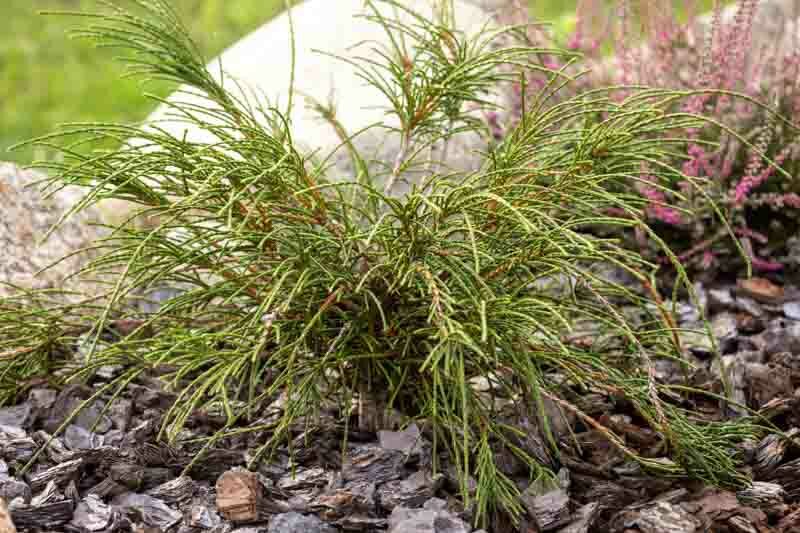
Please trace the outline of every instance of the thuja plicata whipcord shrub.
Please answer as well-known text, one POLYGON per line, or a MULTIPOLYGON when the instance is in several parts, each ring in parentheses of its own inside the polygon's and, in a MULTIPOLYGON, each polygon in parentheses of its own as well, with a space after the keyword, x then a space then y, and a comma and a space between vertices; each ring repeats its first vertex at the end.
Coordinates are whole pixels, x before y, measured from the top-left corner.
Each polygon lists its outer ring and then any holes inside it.
MULTIPOLYGON (((158 129, 124 124, 79 124, 31 142, 61 147, 64 159, 40 164, 52 173, 51 186, 79 185, 89 192, 77 209, 109 197, 129 201, 159 222, 154 228, 124 223, 96 245, 101 253, 81 274, 113 280, 92 328, 92 345, 82 364, 70 368, 69 380, 89 380, 101 366, 123 369, 97 393, 117 393, 140 376, 154 372, 176 395, 159 436, 175 442, 191 413, 216 406, 227 422, 208 442, 209 447, 232 432, 257 431, 265 440, 252 462, 269 461, 276 450, 291 450, 293 439, 334 400, 341 423, 363 425, 351 405, 371 402, 421 423, 434 448, 432 469, 456 468, 464 497, 479 523, 498 510, 520 517, 519 480, 494 459, 499 449, 515 456, 532 480, 553 478, 561 449, 542 406, 547 402, 609 439, 624 455, 651 472, 692 477, 728 487, 747 483, 737 468, 736 444, 757 432, 751 420, 703 421, 680 400, 685 391, 655 380, 654 358, 682 358, 682 350, 670 309, 661 301, 654 274, 660 265, 585 228, 597 226, 640 232, 657 243, 659 239, 637 215, 649 202, 640 195, 609 188, 648 165, 655 180, 667 182, 678 175, 658 135, 691 126, 700 130, 704 121, 669 109, 676 94, 658 89, 634 90, 621 102, 605 90, 590 91, 548 106, 546 85, 525 104, 517 123, 487 147, 480 167, 469 173, 427 173, 399 198, 386 193, 386 187, 447 132, 465 128, 492 137, 468 106, 490 106, 486 94, 519 78, 519 71, 544 68, 527 60, 537 53, 568 57, 570 52, 495 45, 504 28, 467 37, 440 22, 418 17, 413 25, 391 24, 377 8, 387 2, 369 2, 373 21, 415 47, 387 47, 382 64, 363 63, 360 73, 387 94, 387 112, 394 115, 407 149, 375 174, 349 142, 358 176, 344 175, 294 146, 291 125, 279 109, 241 105, 209 71, 167 0, 149 0, 136 15, 114 5, 79 34, 126 53, 135 74, 182 83, 208 96, 210 107, 173 103, 182 120, 210 131, 219 141, 209 145, 173 137, 158 129), (662 437, 666 457, 653 458, 627 446, 623 438, 584 411, 577 400, 590 390, 624 402, 662 437), (153 287, 182 287, 151 315, 135 311, 128 300, 153 287), (141 325, 114 343, 97 342, 112 318, 141 325), (591 343, 572 342, 571 334, 588 321, 597 327, 591 343), (599 272, 609 265, 626 271, 635 286, 622 285, 599 272), (488 397, 469 384, 474 378, 493 376, 497 387, 488 397), (636 321, 620 310, 627 306, 641 309, 636 321), (279 415, 264 414, 279 396, 279 415), (73 148, 99 142, 93 152, 73 148)), ((23 350, 28 340, 21 328, 8 327, 4 351, 23 350)), ((555 80, 570 82, 562 71, 555 80)), ((677 279, 690 290, 686 276, 677 279)))
MULTIPOLYGON (((528 25, 523 34, 526 42, 548 47, 557 42, 584 55, 578 60, 567 61, 551 54, 538 54, 537 63, 575 75, 578 81, 563 87, 550 99, 552 104, 593 88, 616 87, 613 101, 624 101, 633 85, 686 92, 672 103, 671 111, 706 117, 707 121, 700 127, 688 123, 674 130, 656 132, 665 136, 664 150, 672 152, 672 162, 679 171, 664 180, 653 175, 649 162, 627 181, 627 189, 649 201, 644 214, 653 229, 669 244, 686 268, 696 271, 709 269, 741 272, 745 261, 758 272, 771 272, 798 267, 797 259, 792 260, 787 245, 800 228, 800 186, 795 178, 800 154, 797 123, 800 116, 800 50, 795 20, 798 14, 787 13, 780 21, 765 21, 764 25, 781 26, 780 31, 766 30, 754 35, 759 0, 739 0, 725 10, 719 0, 709 15, 699 15, 693 2, 685 1, 682 11, 670 4, 648 0, 618 0, 610 5, 599 0, 582 0, 577 5, 575 31, 561 40, 538 25, 528 25), (726 227, 721 216, 732 226, 726 227)), ((530 72, 513 90, 517 118, 524 92, 539 91, 553 76, 539 70, 530 72)), ((628 242, 649 258, 664 257, 658 246, 639 232, 633 232, 628 242)), ((503 19, 522 25, 528 13, 513 1, 500 13, 503 19)), ((497 138, 504 135, 496 114, 489 114, 497 138)))

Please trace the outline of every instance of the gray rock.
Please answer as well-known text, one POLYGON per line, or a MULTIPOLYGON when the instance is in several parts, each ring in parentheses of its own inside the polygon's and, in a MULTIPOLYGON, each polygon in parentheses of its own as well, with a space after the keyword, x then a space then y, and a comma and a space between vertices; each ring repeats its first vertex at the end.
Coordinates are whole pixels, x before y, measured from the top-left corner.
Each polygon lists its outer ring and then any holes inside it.
MULTIPOLYGON (((361 57, 382 61, 374 49, 388 46, 390 41, 383 27, 361 16, 370 12, 361 0, 307 0, 293 7, 292 18, 296 50, 294 61, 294 102, 289 115, 293 140, 307 153, 318 150, 322 159, 334 151, 335 179, 351 179, 355 177, 349 156, 333 126, 314 109, 312 102, 334 105, 337 119, 350 136, 376 123, 395 128, 400 122, 384 113, 389 104, 384 94, 363 80, 354 66, 333 56, 348 58, 361 57)), ((208 65, 209 72, 219 80, 221 64, 226 74, 226 88, 241 99, 265 101, 285 112, 291 83, 292 63, 289 16, 285 13, 267 23, 226 50, 208 65)), ((382 170, 393 163, 400 149, 400 136, 383 128, 373 128, 356 136, 353 142, 368 160, 380 161, 382 170)), ((476 133, 458 133, 449 141, 445 166, 456 170, 472 170, 479 160, 472 151, 486 146, 484 140, 476 133)), ((218 139, 209 131, 181 122, 167 105, 162 105, 146 120, 175 136, 202 143, 213 143, 218 139)), ((491 21, 490 14, 476 5, 456 0, 453 9, 456 28, 473 35, 491 21)), ((182 86, 168 100, 207 106, 212 105, 204 96, 182 86)), ((413 20, 407 12, 390 8, 388 4, 374 3, 382 15, 408 24, 413 20)), ((434 18, 431 3, 424 0, 406 0, 403 5, 427 18, 434 18)), ((108 203, 106 209, 123 213, 131 209, 108 203)), ((437 153, 431 154, 435 163, 443 152, 441 144, 437 153)), ((427 151, 418 161, 427 161, 427 151)), ((407 45, 413 46, 413 40, 406 38, 407 45)), ((219 120, 212 117, 203 117, 211 122, 219 120)), ((402 192, 402 184, 398 184, 398 192, 402 192)))
POLYGON ((794 301, 790 302, 783 303, 783 312, 786 317, 792 320, 800 321, 800 301, 794 301))
POLYGON ((59 219, 82 198, 84 191, 77 187, 65 188, 46 198, 35 184, 47 177, 40 173, 22 169, 10 163, 0 163, 0 192, 3 197, 3 215, 0 219, 0 248, 3 254, 3 260, 0 264, 0 297, 6 297, 15 292, 5 283, 13 283, 28 289, 53 288, 74 290, 87 294, 96 293, 97 285, 78 279, 67 280, 68 276, 78 271, 87 261, 96 256, 96 252, 84 252, 70 256, 74 252, 87 247, 94 241, 105 234, 104 230, 89 224, 101 220, 100 210, 90 208, 69 218, 43 242, 39 242, 59 219), (68 256, 68 258, 49 269, 36 275, 38 271, 68 256))
POLYGON ((275 515, 271 518, 267 532, 270 533, 335 533, 336 529, 326 524, 314 515, 305 515, 295 512, 288 512, 275 515))
POLYGON ((65 429, 63 439, 66 446, 72 450, 88 450, 96 448, 102 445, 102 436, 96 434, 78 425, 72 424, 65 429))

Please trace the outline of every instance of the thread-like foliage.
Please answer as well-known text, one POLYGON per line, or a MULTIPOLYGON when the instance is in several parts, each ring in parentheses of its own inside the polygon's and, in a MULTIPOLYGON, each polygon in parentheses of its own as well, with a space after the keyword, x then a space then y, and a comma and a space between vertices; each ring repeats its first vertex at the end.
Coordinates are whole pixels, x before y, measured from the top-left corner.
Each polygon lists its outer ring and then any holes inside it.
POLYGON ((479 523, 499 508, 518 516, 522 513, 514 480, 496 464, 494 451, 502 447, 526 465, 534 478, 550 478, 559 450, 542 407, 547 401, 604 434, 628 456, 654 471, 691 476, 719 484, 740 485, 733 445, 754 431, 748 423, 699 423, 670 399, 677 395, 655 380, 652 362, 656 357, 682 357, 670 310, 661 302, 652 277, 655 267, 614 240, 585 231, 594 225, 650 232, 641 222, 642 198, 613 192, 612 183, 631 179, 646 161, 656 176, 674 175, 661 142, 648 135, 694 119, 667 111, 675 93, 642 89, 620 102, 597 90, 545 107, 546 92, 530 103, 518 125, 500 142, 488 147, 480 170, 469 174, 427 174, 402 197, 389 195, 386 187, 446 132, 480 127, 462 111, 509 76, 499 74, 531 54, 531 49, 486 47, 486 34, 471 39, 445 26, 419 18, 412 30, 375 17, 389 31, 413 36, 418 48, 387 50, 385 69, 365 70, 365 78, 386 92, 389 111, 401 118, 402 148, 386 177, 341 176, 300 152, 292 143, 291 127, 278 110, 262 107, 258 115, 229 94, 207 71, 179 20, 165 0, 140 1, 147 14, 140 17, 116 7, 82 33, 103 45, 123 48, 137 73, 184 83, 208 96, 213 109, 174 105, 185 121, 210 130, 220 141, 208 146, 173 137, 158 129, 116 124, 82 124, 35 142, 62 147, 64 161, 45 165, 55 174, 51 184, 81 184, 89 189, 84 205, 103 198, 129 199, 160 222, 153 229, 124 224, 98 245, 105 253, 86 268, 85 275, 116 276, 94 327, 95 340, 112 316, 142 320, 140 329, 117 343, 96 345, 90 359, 70 377, 85 380, 103 365, 124 365, 118 388, 153 368, 178 395, 165 420, 162 437, 174 439, 194 410, 221 405, 228 421, 221 434, 268 428, 271 436, 255 460, 291 442, 300 421, 310 421, 330 399, 340 399, 340 417, 348 422, 352 398, 397 410, 409 420, 426 420, 436 447, 456 466, 479 523), (639 457, 621 438, 582 411, 570 398, 591 389, 629 402, 662 437, 674 463, 639 457), (153 314, 137 316, 128 303, 133 296, 164 286, 184 289, 153 314), (470 379, 501 375, 495 395, 511 400, 503 409, 470 385, 470 379), (70 149, 70 142, 123 141, 131 137, 140 141, 88 155, 70 149), (601 327, 592 346, 570 342, 570 334, 587 321, 601 327), (546 459, 514 422, 525 419, 541 434, 551 460, 546 459), (624 286, 601 274, 609 266, 626 271, 639 287, 624 286), (265 420, 260 414, 280 394, 281 416, 265 420), (634 322, 618 310, 626 305, 640 307, 645 318, 634 322), (470 493, 466 479, 476 477, 477 491, 470 493))

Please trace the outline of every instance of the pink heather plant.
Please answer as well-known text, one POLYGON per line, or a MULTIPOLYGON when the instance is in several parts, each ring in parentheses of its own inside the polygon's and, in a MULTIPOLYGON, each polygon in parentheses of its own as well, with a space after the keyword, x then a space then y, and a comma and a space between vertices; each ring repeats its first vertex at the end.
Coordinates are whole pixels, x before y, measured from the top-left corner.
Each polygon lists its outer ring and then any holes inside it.
MULTIPOLYGON (((647 204, 643 214, 688 265, 700 269, 727 266, 738 268, 733 241, 712 208, 709 197, 730 222, 755 271, 779 271, 783 266, 769 257, 779 255, 785 240, 800 229, 800 186, 793 178, 800 167, 800 138, 794 125, 800 120, 800 56, 796 24, 786 24, 796 37, 756 34, 759 0, 737 0, 733 16, 717 1, 706 23, 697 15, 693 2, 684 2, 685 21, 680 22, 674 10, 665 9, 663 0, 618 0, 611 8, 602 0, 581 0, 577 6, 575 32, 559 44, 583 54, 579 62, 566 65, 553 56, 542 54, 541 66, 575 75, 590 70, 550 99, 550 106, 592 88, 633 85, 694 91, 680 103, 680 111, 710 119, 705 127, 677 131, 674 137, 687 139, 682 157, 675 162, 686 177, 656 186, 653 176, 645 168, 639 176, 631 177, 631 187, 647 204), (747 140, 746 144, 726 130, 735 132, 747 140)), ((552 74, 534 70, 525 82, 528 100, 546 85, 552 74)), ((525 15, 518 0, 512 0, 500 16, 502 23, 523 24, 525 15)), ((552 46, 557 40, 541 26, 531 26, 527 42, 541 46, 552 46)), ((514 88, 516 118, 521 113, 522 90, 520 85, 514 88)), ((502 137, 503 126, 496 116, 491 127, 497 139, 502 137)), ((641 236, 632 240, 639 246, 648 246, 641 236)), ((796 20, 798 14, 786 13, 784 20, 796 20)), ((624 99, 628 93, 621 89, 618 98, 624 99)))

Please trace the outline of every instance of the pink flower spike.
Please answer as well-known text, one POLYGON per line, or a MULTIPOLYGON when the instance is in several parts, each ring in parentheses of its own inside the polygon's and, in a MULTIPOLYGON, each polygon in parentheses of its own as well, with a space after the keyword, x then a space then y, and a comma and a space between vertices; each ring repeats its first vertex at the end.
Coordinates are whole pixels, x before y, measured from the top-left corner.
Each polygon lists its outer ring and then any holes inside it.
POLYGON ((777 262, 763 259, 756 256, 752 256, 751 261, 754 269, 764 272, 772 272, 779 271, 783 269, 783 265, 777 262))

